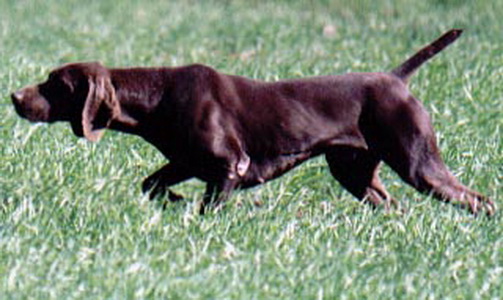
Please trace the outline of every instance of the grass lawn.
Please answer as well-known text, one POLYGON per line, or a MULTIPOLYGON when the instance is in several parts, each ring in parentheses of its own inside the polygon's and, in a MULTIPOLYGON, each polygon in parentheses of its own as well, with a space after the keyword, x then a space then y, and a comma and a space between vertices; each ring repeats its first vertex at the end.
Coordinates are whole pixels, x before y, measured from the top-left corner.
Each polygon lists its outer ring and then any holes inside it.
POLYGON ((17 117, 8 95, 17 88, 43 80, 51 69, 65 62, 97 60, 109 66, 173 66, 196 62, 208 64, 224 72, 268 80, 351 72, 390 70, 422 46, 453 26, 467 29, 462 38, 421 69, 411 80, 411 88, 430 111, 445 161, 462 182, 491 197, 502 209, 503 155, 503 39, 502 29, 503 1, 424 0, 242 1, 54 1, 0 0, 0 299, 353 299, 501 299, 503 295, 503 220, 501 212, 491 219, 473 216, 413 191, 386 167, 381 174, 386 187, 407 208, 405 213, 374 210, 356 201, 332 179, 322 158, 315 159, 275 181, 248 191, 235 193, 225 211, 200 217, 193 211, 203 192, 203 183, 193 180, 174 188, 190 200, 168 206, 164 211, 160 202, 150 202, 140 192, 140 181, 166 161, 153 147, 136 137, 108 131, 99 143, 93 144, 74 137, 68 124, 32 124, 17 117))

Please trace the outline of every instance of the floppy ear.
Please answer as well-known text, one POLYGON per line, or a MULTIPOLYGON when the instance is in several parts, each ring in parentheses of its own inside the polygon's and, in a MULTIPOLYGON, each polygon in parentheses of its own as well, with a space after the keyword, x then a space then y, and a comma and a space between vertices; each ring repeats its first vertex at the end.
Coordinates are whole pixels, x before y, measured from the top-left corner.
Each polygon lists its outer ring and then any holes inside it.
POLYGON ((90 141, 98 141, 103 134, 103 130, 109 126, 113 119, 117 118, 120 114, 120 106, 115 94, 115 90, 111 82, 110 76, 107 70, 100 65, 97 71, 87 73, 88 85, 88 92, 82 112, 82 129, 84 137, 90 141))

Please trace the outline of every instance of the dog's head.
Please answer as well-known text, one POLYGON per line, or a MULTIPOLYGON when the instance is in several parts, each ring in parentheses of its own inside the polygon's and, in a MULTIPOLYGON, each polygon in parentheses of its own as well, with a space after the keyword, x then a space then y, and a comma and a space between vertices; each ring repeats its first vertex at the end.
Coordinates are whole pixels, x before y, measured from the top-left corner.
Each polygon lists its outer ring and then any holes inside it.
POLYGON ((17 91, 11 95, 17 113, 22 117, 34 122, 44 122, 69 121, 75 134, 80 137, 84 137, 91 141, 98 141, 103 134, 102 129, 107 128, 114 119, 120 115, 120 107, 115 94, 115 90, 112 84, 109 70, 99 63, 94 62, 90 63, 78 63, 65 65, 52 71, 46 81, 39 84, 25 87, 17 91))

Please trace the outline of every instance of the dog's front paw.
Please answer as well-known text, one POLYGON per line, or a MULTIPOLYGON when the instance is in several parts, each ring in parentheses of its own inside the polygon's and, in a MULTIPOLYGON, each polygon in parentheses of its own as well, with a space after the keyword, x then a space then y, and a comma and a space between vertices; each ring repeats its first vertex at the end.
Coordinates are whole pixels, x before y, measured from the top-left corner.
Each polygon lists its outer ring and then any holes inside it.
POLYGON ((149 192, 159 181, 159 176, 156 174, 152 174, 154 175, 151 175, 144 180, 143 179, 142 186, 142 192, 145 193, 149 192))
POLYGON ((182 195, 175 193, 170 190, 168 190, 168 197, 169 201, 174 202, 176 202, 184 200, 184 197, 182 195))
POLYGON ((158 196, 164 196, 166 192, 166 187, 163 183, 162 180, 162 176, 156 173, 154 173, 154 174, 146 178, 142 183, 142 193, 146 193, 150 191, 149 195, 149 199, 152 200, 158 196))
POLYGON ((157 197, 163 197, 168 191, 168 200, 171 202, 176 202, 184 200, 184 198, 182 195, 175 193, 168 189, 164 183, 163 185, 162 177, 157 174, 153 174, 145 179, 142 183, 142 192, 145 193, 149 192, 149 199, 152 200, 157 197))

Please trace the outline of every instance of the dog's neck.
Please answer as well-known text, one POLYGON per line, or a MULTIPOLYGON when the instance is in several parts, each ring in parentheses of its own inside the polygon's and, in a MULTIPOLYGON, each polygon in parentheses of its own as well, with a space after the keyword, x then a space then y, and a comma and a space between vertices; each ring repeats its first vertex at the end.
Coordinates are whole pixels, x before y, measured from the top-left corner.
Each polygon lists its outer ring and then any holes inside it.
POLYGON ((162 100, 163 95, 163 91, 166 87, 166 82, 169 78, 169 68, 137 68, 135 69, 114 69, 110 70, 112 81, 117 99, 120 105, 120 115, 115 117, 112 121, 110 128, 111 129, 134 134, 140 134, 141 128, 138 128, 138 124, 146 124, 145 119, 152 113, 162 100))

